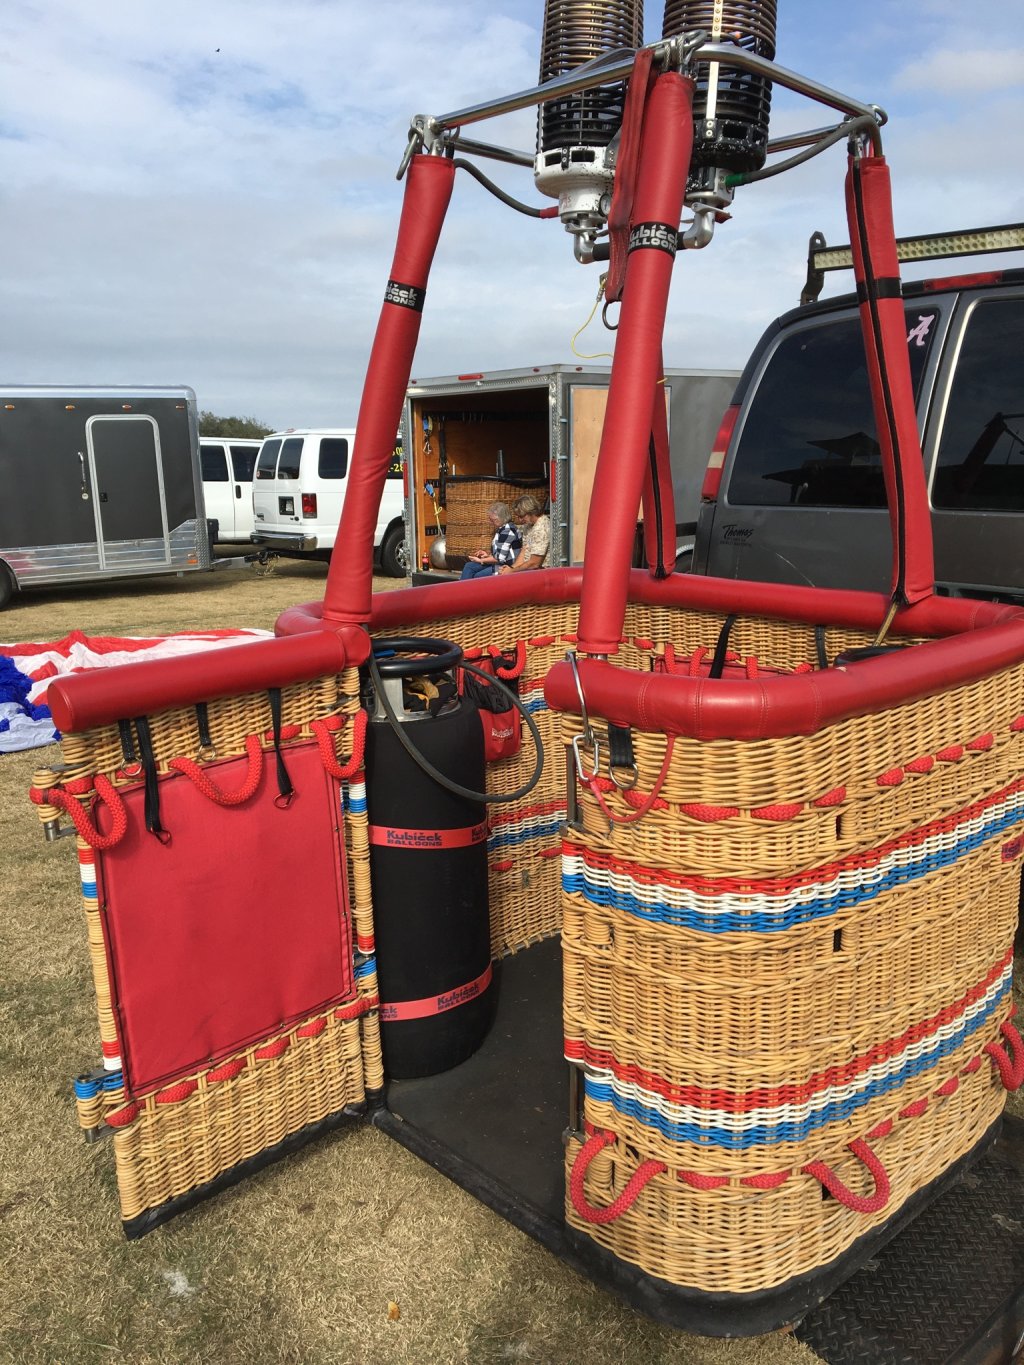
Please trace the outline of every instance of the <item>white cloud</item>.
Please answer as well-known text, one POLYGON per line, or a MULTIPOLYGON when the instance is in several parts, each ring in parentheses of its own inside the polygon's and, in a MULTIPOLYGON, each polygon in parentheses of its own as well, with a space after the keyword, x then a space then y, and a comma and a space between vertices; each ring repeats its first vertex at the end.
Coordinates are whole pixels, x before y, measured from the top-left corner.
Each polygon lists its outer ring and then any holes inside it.
MULTIPOLYGON (((6 98, 0 120, 0 215, 4 224, 0 376, 24 382, 190 383, 204 408, 255 415, 277 426, 353 420, 392 252, 403 189, 394 179, 412 113, 449 111, 535 83, 543 0, 438 0, 428 8, 409 0, 330 4, 309 0, 182 0, 170 10, 143 0, 8 0, 0 72, 6 98)), ((1017 138, 1024 98, 992 75, 975 85, 915 76, 954 53, 963 13, 954 0, 878 0, 867 16, 814 0, 788 0, 779 19, 779 62, 889 110, 885 146, 893 168, 897 228, 920 232, 1021 218, 1023 151, 1017 138)), ((460 174, 433 274, 414 371, 419 376, 573 359, 569 340, 590 311, 599 271, 578 266, 558 223, 529 221, 499 206, 475 182, 460 174)), ((679 256, 666 339, 669 364, 739 366, 769 318, 797 302, 809 233, 818 228, 833 242, 848 240, 842 200, 845 153, 838 147, 793 173, 738 192, 734 216, 706 251, 679 256)), ((535 115, 528 110, 467 131, 496 144, 532 149, 535 115)), ((985 21, 993 53, 1017 52, 1024 3, 1008 0, 985 21)), ((834 115, 777 89, 773 131, 820 126, 834 115)), ((528 171, 491 164, 487 171, 520 199, 539 202, 528 171)), ((605 334, 592 325, 579 349, 604 350, 605 334)))
POLYGON ((927 91, 942 96, 950 92, 987 93, 1009 89, 1020 89, 1024 67, 1024 48, 999 49, 994 47, 974 50, 955 49, 934 51, 905 65, 895 78, 895 85, 911 90, 927 91))

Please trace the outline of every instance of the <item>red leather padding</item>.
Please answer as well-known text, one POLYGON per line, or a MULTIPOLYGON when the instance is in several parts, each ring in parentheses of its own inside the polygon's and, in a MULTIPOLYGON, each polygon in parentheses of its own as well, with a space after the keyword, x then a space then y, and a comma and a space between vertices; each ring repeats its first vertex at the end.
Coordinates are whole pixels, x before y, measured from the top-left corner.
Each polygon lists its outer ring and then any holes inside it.
MULTIPOLYGON (((136 1094, 199 1069, 352 996, 354 988, 343 849, 338 829, 339 787, 324 771, 316 744, 298 744, 284 751, 295 793, 287 809, 274 805, 278 792, 273 763, 263 765, 263 777, 252 799, 235 809, 215 805, 182 775, 159 781, 161 822, 172 838, 166 845, 145 830, 142 784, 123 792, 129 818, 127 834, 113 850, 96 854, 97 883, 117 1022, 128 1091, 136 1094)), ((248 759, 238 758, 208 765, 206 770, 222 788, 237 788, 245 777, 248 759)), ((102 831, 111 821, 103 807, 94 813, 102 831)))
MULTIPOLYGON (((365 379, 356 426, 356 435, 338 535, 325 590, 324 616, 335 622, 363 623, 370 618, 372 586, 372 551, 379 507, 401 417, 421 320, 421 312, 386 300, 382 307, 365 379)), ((455 170, 449 159, 417 154, 410 162, 391 280, 424 290, 451 194, 455 170)))
MULTIPOLYGON (((811 734, 848 717, 872 714, 973 681, 1020 662, 1024 655, 1024 614, 1016 622, 927 642, 912 648, 841 667, 801 674, 763 676, 752 680, 695 678, 629 671, 604 661, 581 659, 577 665, 588 711, 617 724, 704 740, 727 739, 749 740, 811 734)), ((552 708, 580 714, 576 682, 569 664, 557 664, 548 672, 544 695, 552 708)))
MULTIPOLYGON (((876 632, 884 619, 890 600, 884 594, 716 578, 692 574, 674 574, 663 580, 655 580, 638 568, 629 574, 629 598, 632 602, 725 614, 736 613, 876 632)), ((579 601, 583 572, 578 566, 397 590, 375 594, 370 627, 377 632, 450 617, 469 617, 531 604, 546 605, 579 601)), ((1003 604, 964 599, 931 597, 897 614, 889 635, 944 636, 1024 619, 1023 610, 1003 604)), ((327 630, 322 602, 310 602, 287 609, 274 625, 278 635, 290 636, 327 630)), ((568 640, 565 649, 574 648, 575 640, 568 640)))
MULTIPOLYGON (((878 298, 873 309, 866 300, 860 307, 873 406, 875 414, 892 532, 893 554, 892 589, 899 599, 911 604, 934 592, 933 542, 929 506, 907 348, 905 310, 900 297, 878 298), (873 312, 878 324, 877 337, 873 323, 873 312)), ((864 247, 868 247, 873 277, 886 281, 900 278, 893 220, 889 169, 882 157, 867 156, 850 161, 846 185, 846 202, 857 285, 864 285, 866 272, 864 247)))
POLYGON ((326 632, 296 640, 262 640, 174 658, 100 668, 58 678, 47 688, 46 699, 58 729, 63 733, 75 733, 124 718, 149 715, 168 708, 285 686, 323 676, 364 660, 370 648, 366 633, 352 628, 342 632, 326 632))
MULTIPOLYGON (((664 399, 657 381, 662 377, 661 348, 674 257, 659 248, 634 249, 628 256, 606 412, 592 497, 585 552, 586 567, 579 620, 579 649, 586 654, 614 654, 618 648, 626 604, 629 568, 648 456, 654 398, 664 399)), ((680 221, 692 143, 692 82, 671 71, 657 78, 648 97, 631 223, 660 223, 675 231, 680 221)))

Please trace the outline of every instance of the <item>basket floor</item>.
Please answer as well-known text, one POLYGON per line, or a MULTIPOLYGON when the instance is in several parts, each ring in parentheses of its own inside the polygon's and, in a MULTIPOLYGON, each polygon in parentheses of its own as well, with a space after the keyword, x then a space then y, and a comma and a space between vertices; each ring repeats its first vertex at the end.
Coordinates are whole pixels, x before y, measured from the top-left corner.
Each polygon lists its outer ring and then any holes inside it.
POLYGON ((473 1174, 493 1180, 509 1199, 526 1206, 534 1215, 562 1223, 564 1192, 562 1133, 568 1122, 568 1065, 563 1058, 561 948, 557 937, 501 960, 497 965, 499 994, 496 1021, 482 1047, 467 1061, 445 1073, 426 1078, 389 1082, 386 1100, 391 1121, 415 1128, 422 1138, 440 1145, 469 1168, 456 1179, 475 1194, 473 1174))

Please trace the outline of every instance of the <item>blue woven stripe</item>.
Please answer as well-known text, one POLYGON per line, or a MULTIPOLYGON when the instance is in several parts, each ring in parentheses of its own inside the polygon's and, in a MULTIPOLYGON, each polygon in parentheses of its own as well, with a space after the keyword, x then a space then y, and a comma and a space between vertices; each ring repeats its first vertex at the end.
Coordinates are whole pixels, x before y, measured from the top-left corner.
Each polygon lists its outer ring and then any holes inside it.
POLYGON ((365 792, 358 796, 354 796, 349 792, 346 797, 346 810, 352 813, 366 813, 367 807, 365 792))
POLYGON ((500 827, 489 836, 488 846, 491 850, 520 844, 528 840, 538 838, 549 839, 560 835, 562 819, 541 823, 518 829, 500 827))
POLYGON ((611 1085, 585 1077, 585 1088, 588 1098, 612 1104, 615 1110, 657 1130, 671 1141, 700 1143, 735 1150, 790 1141, 801 1141, 816 1129, 847 1117, 877 1098, 901 1087, 907 1081, 929 1069, 959 1049, 967 1038, 985 1025, 1013 988, 1008 979, 986 1010, 949 1038, 938 1042, 927 1054, 911 1059, 894 1075, 880 1078, 856 1094, 834 1102, 796 1122, 786 1122, 772 1127, 760 1126, 737 1132, 731 1129, 705 1127, 698 1124, 675 1122, 635 1098, 618 1095, 611 1085))
POLYGON ((77 1077, 73 1082, 74 1096, 79 1099, 91 1099, 101 1092, 102 1086, 99 1081, 89 1076, 77 1077))
POLYGON ((376 961, 375 957, 370 957, 361 962, 357 962, 354 967, 354 973, 357 978, 363 977, 376 972, 376 961))
POLYGON ((97 884, 95 880, 87 881, 83 879, 81 884, 82 888, 83 896, 90 899, 96 899, 98 894, 97 889, 97 884))
POLYGON ((932 851, 910 865, 895 865, 879 880, 774 912, 754 910, 748 912, 728 911, 711 915, 698 910, 661 903, 652 905, 638 900, 632 893, 590 883, 584 873, 563 873, 562 884, 565 892, 580 894, 591 903, 621 910, 642 920, 686 927, 713 933, 745 931, 758 932, 775 932, 831 916, 844 908, 868 902, 896 887, 914 881, 955 863, 1015 826, 1024 823, 1024 809, 1007 812, 980 830, 965 837, 949 849, 932 851))
POLYGON ((102 1086, 105 1091, 112 1091, 122 1089, 124 1084, 123 1073, 119 1068, 118 1070, 109 1072, 104 1075, 102 1086))

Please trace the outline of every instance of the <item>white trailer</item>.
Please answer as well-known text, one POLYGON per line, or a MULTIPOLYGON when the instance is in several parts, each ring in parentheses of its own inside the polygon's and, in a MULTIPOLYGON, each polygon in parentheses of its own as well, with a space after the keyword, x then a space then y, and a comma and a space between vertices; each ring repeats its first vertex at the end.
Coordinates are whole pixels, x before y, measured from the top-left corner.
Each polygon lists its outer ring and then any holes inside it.
POLYGON ((211 568, 211 554, 199 462, 196 398, 189 387, 108 388, 0 386, 0 462, 5 492, 0 505, 0 607, 7 605, 15 591, 35 587, 211 568))
MULTIPOLYGON (((582 563, 592 486, 603 424, 610 370, 561 364, 413 380, 406 398, 403 433, 407 476, 406 509, 409 556, 418 580, 429 581, 425 571, 441 568, 438 539, 445 537, 444 569, 460 570, 468 554, 489 536, 485 513, 489 503, 529 492, 549 498, 552 530, 551 565, 582 563)), ((695 523, 701 482, 713 441, 739 377, 739 371, 666 369, 669 438, 677 521, 684 537, 695 523)))

